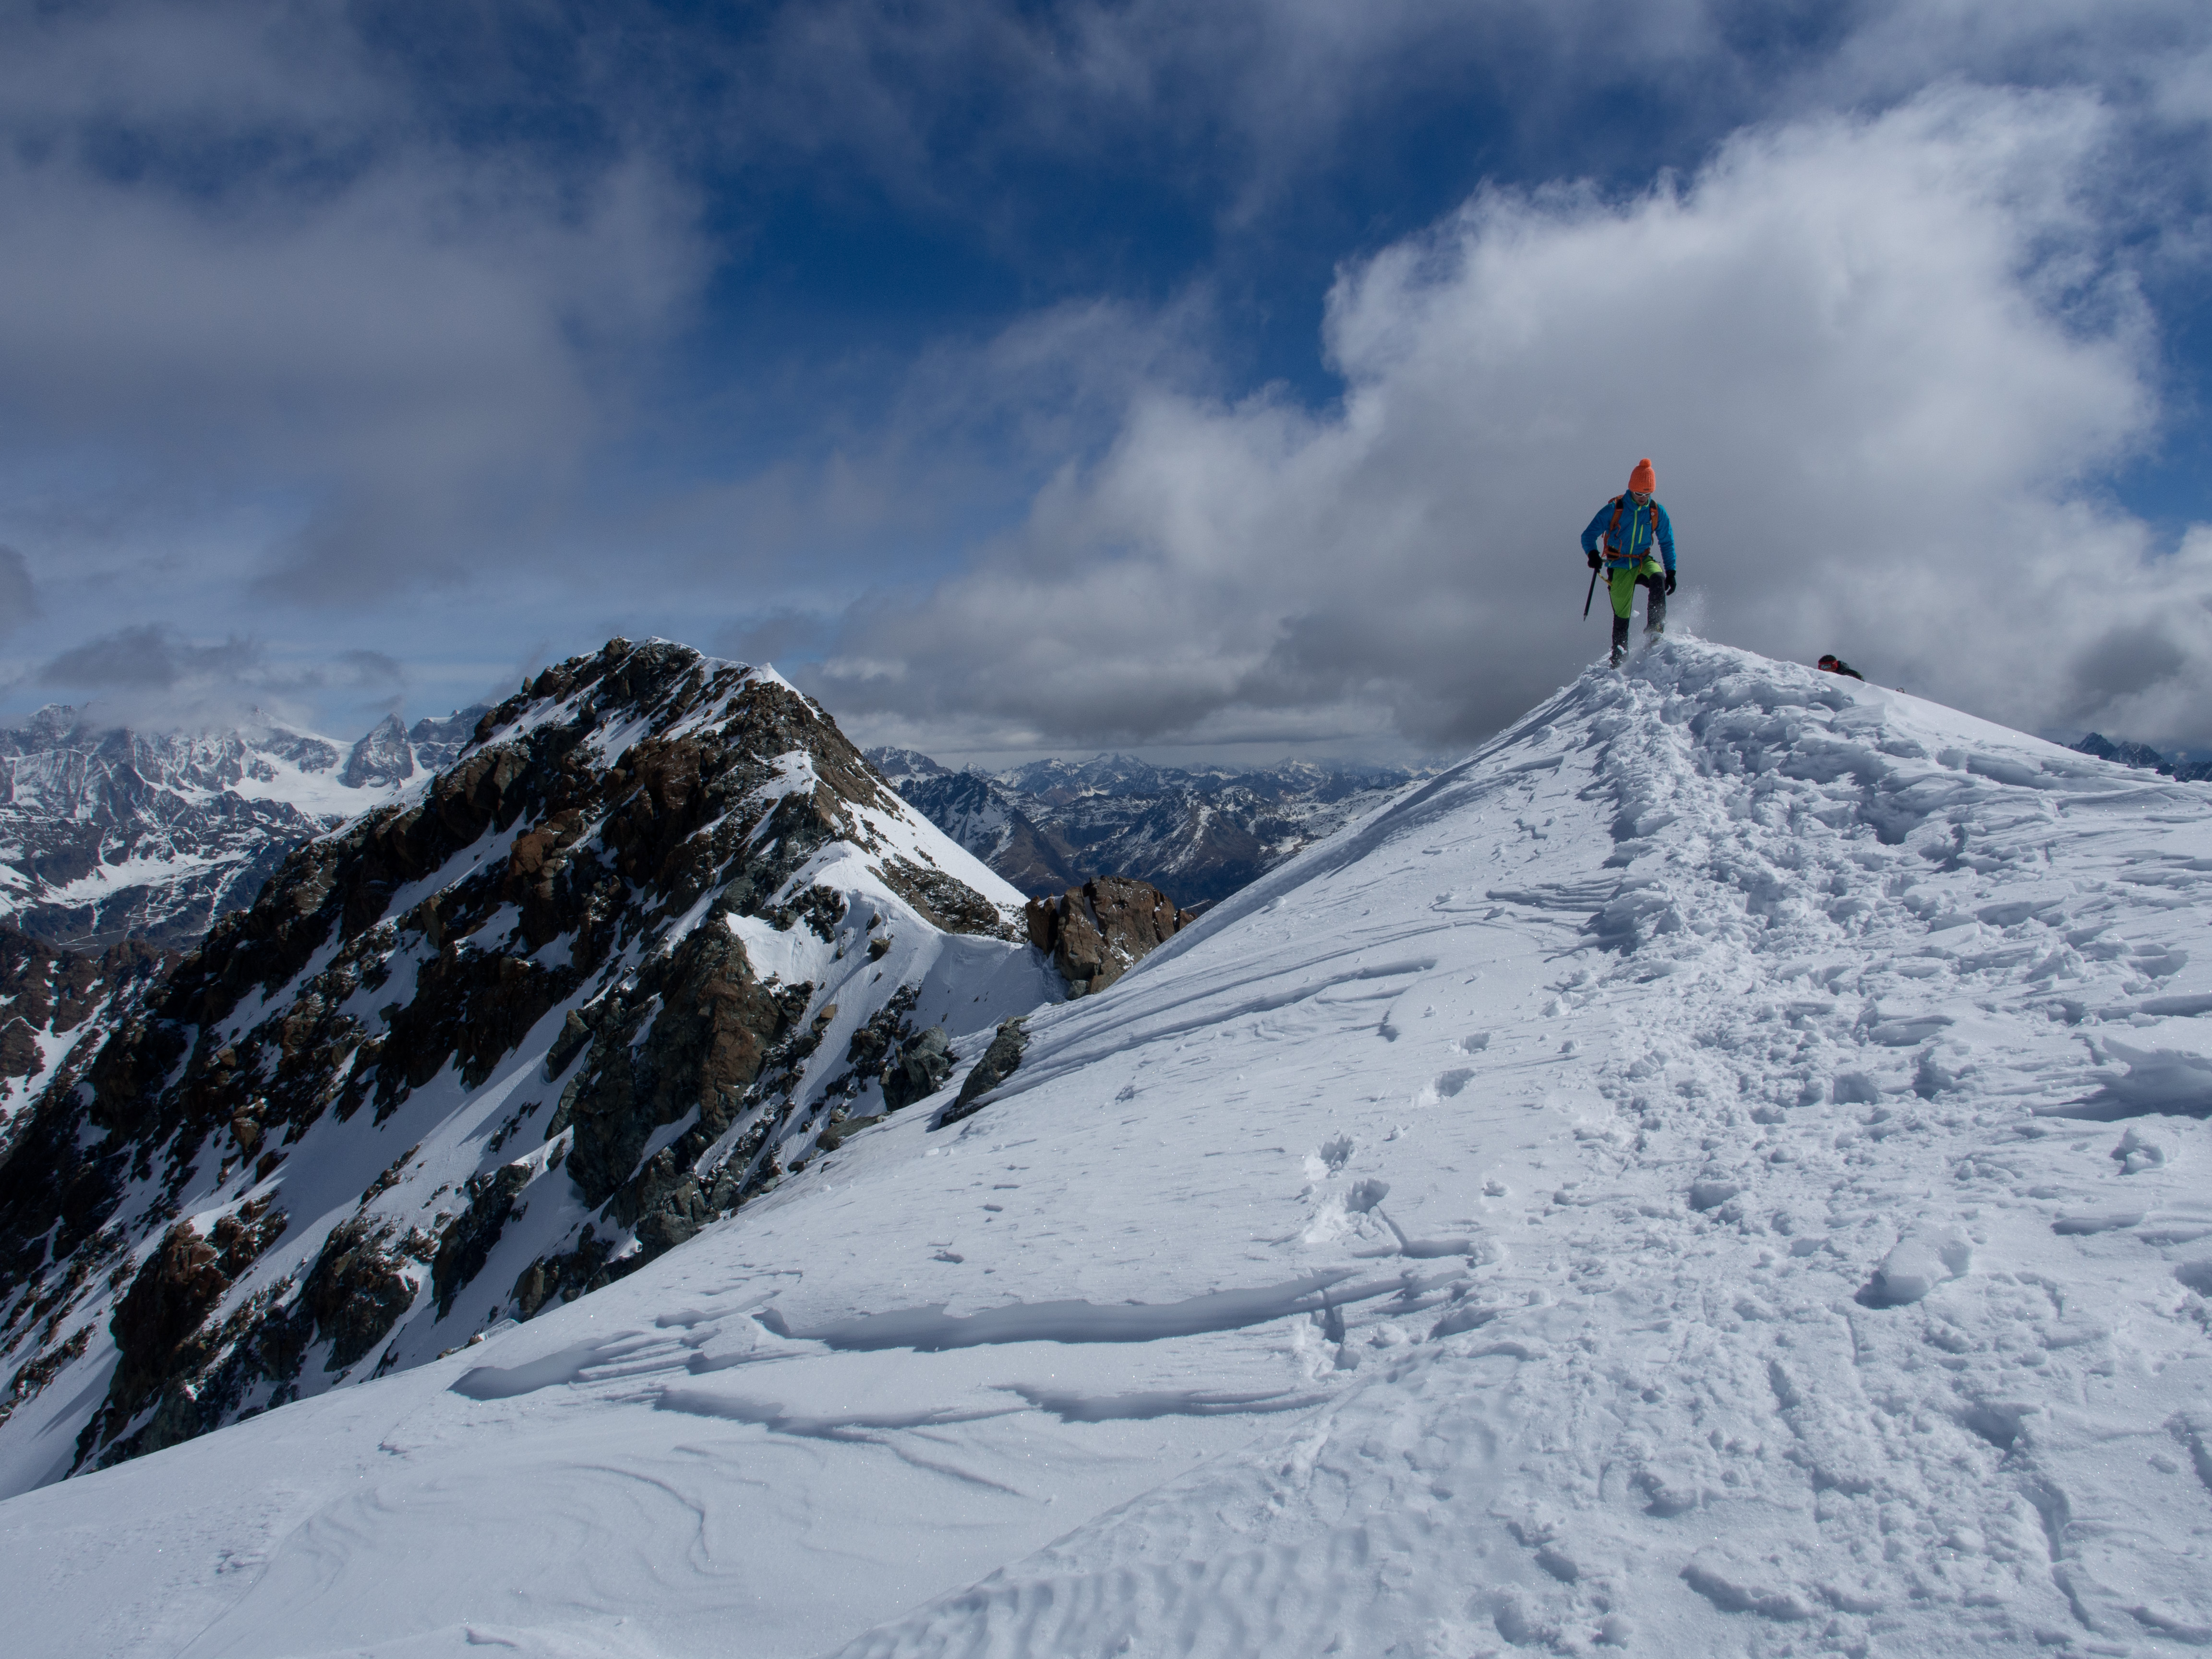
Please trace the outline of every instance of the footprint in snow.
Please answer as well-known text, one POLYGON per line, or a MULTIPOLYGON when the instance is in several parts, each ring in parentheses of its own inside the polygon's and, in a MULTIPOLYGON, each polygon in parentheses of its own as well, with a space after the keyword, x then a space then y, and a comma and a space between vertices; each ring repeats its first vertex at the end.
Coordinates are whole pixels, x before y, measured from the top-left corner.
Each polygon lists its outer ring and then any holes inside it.
POLYGON ((1882 1101, 1883 1094, 1880 1082, 1866 1072, 1855 1071, 1838 1073, 1832 1079, 1829 1089, 1832 1103, 1842 1104, 1856 1103, 1877 1104, 1882 1101))
POLYGON ((1345 1201, 1346 1211, 1355 1213, 1364 1213, 1373 1210, 1389 1192, 1389 1184, 1378 1179, 1368 1178, 1356 1182, 1346 1193, 1345 1201))
POLYGON ((2121 1164, 2123 1174, 2132 1175, 2164 1166, 2167 1157, 2163 1147, 2146 1138, 2139 1128, 2130 1127, 2124 1133, 2121 1141, 2109 1154, 2110 1158, 2121 1164))
POLYGON ((1458 1096, 1476 1074, 1472 1067, 1457 1067, 1437 1075, 1413 1097, 1413 1104, 1417 1107, 1434 1107, 1443 1099, 1458 1096))

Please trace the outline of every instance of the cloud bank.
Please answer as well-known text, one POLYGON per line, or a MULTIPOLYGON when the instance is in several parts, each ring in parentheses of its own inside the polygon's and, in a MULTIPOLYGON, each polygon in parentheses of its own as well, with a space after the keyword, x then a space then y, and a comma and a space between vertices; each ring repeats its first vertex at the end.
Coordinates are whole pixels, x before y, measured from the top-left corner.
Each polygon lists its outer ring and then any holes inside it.
POLYGON ((0 86, 0 489, 18 503, 152 495, 137 509, 197 517, 213 498, 260 503, 268 530, 227 562, 237 599, 342 605, 426 584, 449 586, 495 527, 509 532, 555 497, 589 446, 604 436, 626 380, 684 313, 702 271, 688 192, 646 153, 618 143, 556 154, 495 129, 465 143, 421 86, 398 74, 353 8, 317 3, 277 8, 218 0, 205 6, 7 7, 0 86))
MULTIPOLYGON (((371 698, 345 659, 366 648, 404 663, 403 689, 442 711, 530 653, 658 632, 780 660, 843 713, 929 747, 1467 737, 1516 712, 1596 648, 1581 623, 1573 532, 1638 453, 1654 453, 1685 538, 1684 622, 1798 655, 1834 647, 1884 677, 2032 726, 2103 725, 2168 744, 2198 732, 2183 684, 2202 667, 2189 465, 2212 448, 2212 311, 2203 307, 2212 14, 2184 0, 1857 0, 1800 7, 1710 0, 776 0, 756 8, 429 6, 410 0, 0 4, 0 673, 15 710, 79 688, 38 676, 149 626, 177 652, 270 641, 241 696, 299 684, 325 724, 349 730, 371 698)), ((190 674, 131 694, 194 720, 207 701, 190 674)))
POLYGON ((2146 529, 2100 497, 2094 480, 2149 436, 2157 411, 2152 323, 2098 213, 2111 121, 2090 95, 1944 87, 1876 118, 1826 118, 1739 133, 1694 175, 1621 200, 1582 187, 1481 193, 1440 225, 1343 271, 1328 305, 1327 347, 1347 387, 1340 408, 1315 414, 1278 395, 1227 404, 1166 393, 1139 398, 1109 454, 1043 490, 1024 526, 963 575, 915 599, 859 608, 814 685, 832 707, 914 727, 960 726, 975 746, 1230 739, 1252 730, 1389 728, 1436 745, 1465 741, 1510 718, 1602 649, 1601 623, 1581 623, 1580 528, 1641 454, 1654 456, 1682 549, 1677 617, 1713 636, 1801 660, 1835 649, 1881 679, 2032 729, 2097 724, 2185 741, 2212 738, 2197 688, 2212 668, 2212 535, 2160 555, 2146 529))
POLYGON ((77 696, 80 706, 98 722, 147 731, 218 728, 265 715, 313 727, 319 708, 341 707, 347 720, 337 733, 348 738, 386 713, 400 708, 408 673, 403 663, 382 653, 360 648, 336 653, 327 661, 283 660, 261 640, 234 635, 218 641, 198 641, 166 625, 135 623, 73 646, 33 670, 36 683, 77 696))

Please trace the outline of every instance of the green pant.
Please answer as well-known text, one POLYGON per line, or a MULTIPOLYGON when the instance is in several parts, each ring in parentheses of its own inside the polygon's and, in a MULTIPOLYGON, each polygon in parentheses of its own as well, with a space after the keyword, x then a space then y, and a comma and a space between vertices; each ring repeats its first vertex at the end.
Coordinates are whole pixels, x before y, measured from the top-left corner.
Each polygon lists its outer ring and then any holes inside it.
MULTIPOLYGON (((1630 617, 1632 599, 1637 584, 1649 578, 1663 578, 1663 569, 1656 557, 1647 555, 1639 564, 1608 565, 1607 572, 1610 599, 1615 617, 1625 621, 1630 617)), ((1663 617, 1663 597, 1655 589, 1654 597, 1663 617)))

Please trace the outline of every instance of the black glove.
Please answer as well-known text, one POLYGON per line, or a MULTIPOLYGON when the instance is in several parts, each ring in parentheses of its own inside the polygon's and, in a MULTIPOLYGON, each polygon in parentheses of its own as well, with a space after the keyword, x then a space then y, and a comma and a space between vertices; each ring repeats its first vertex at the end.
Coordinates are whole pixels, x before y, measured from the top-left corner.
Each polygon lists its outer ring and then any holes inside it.
POLYGON ((1602 562, 1601 556, 1595 550, 1586 550, 1586 558, 1588 568, 1594 571, 1599 568, 1602 562))
POLYGON ((1666 571, 1664 586, 1666 594, 1672 595, 1677 589, 1677 574, 1673 569, 1666 571))

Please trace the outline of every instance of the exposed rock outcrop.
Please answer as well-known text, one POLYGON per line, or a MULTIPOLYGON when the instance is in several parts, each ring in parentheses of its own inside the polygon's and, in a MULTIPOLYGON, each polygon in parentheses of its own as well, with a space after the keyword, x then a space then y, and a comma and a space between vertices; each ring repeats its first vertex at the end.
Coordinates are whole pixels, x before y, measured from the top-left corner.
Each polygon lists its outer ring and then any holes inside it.
POLYGON ((988 1092, 1003 1083, 1017 1071, 1029 1040, 1019 1018, 1005 1021, 963 1084, 955 1103, 943 1112, 939 1120, 939 1127, 957 1121, 980 1110, 988 1092))
POLYGON ((530 1181, 532 1170, 520 1162, 471 1178, 467 1185, 468 1205, 441 1234, 431 1266, 432 1285, 440 1317, 450 1313, 454 1297, 481 1271, 516 1206, 516 1199, 530 1181))
POLYGON ((740 942, 725 928, 694 932, 673 952, 652 961, 633 985, 592 1009, 592 1042, 563 1093, 548 1133, 574 1130, 567 1170, 586 1205, 607 1207, 618 1225, 635 1230, 655 1253, 688 1239, 705 1219, 732 1206, 763 1179, 760 1158, 782 1114, 760 1109, 771 1091, 758 1088, 764 1073, 787 1085, 793 1070, 817 1045, 799 1030, 812 988, 808 984, 771 989, 756 977, 740 942), (754 1134, 739 1137, 708 1170, 698 1164, 743 1115, 750 1115, 754 1134), (682 1121, 689 1127, 641 1163, 644 1149, 657 1130, 682 1121))
POLYGON ((1194 919, 1148 883, 1108 876, 1071 888, 1056 898, 1031 899, 1024 915, 1030 942, 1049 955, 1073 996, 1097 993, 1110 985, 1139 960, 1194 919))
POLYGON ((74 1081, 114 1026, 131 1017, 178 959, 173 954, 137 941, 127 941, 95 954, 64 950, 0 925, 0 1165, 4 1165, 17 1127, 24 1121, 23 1105, 42 1090, 64 1079, 74 1081))
POLYGON ((949 1079, 955 1065, 947 1033, 939 1026, 932 1026, 904 1043, 884 1070, 883 1091, 886 1110, 897 1111, 936 1092, 949 1079))
POLYGON ((300 1305, 313 1320, 317 1337, 331 1345, 325 1370, 341 1373, 360 1361, 380 1341, 412 1304, 419 1284, 420 1268, 391 1244, 397 1226, 358 1214, 332 1229, 305 1282, 300 1305))
POLYGON ((269 1375, 268 1346, 287 1351, 276 1364, 297 1370, 292 1343, 248 1345, 245 1353, 228 1356, 245 1334, 241 1322, 219 1325, 211 1318, 236 1280, 286 1228, 287 1219, 265 1197, 219 1218, 205 1237, 186 1224, 172 1226, 130 1282, 108 1324, 118 1358, 100 1414, 87 1423, 78 1444, 81 1456, 94 1443, 118 1443, 126 1455, 137 1455, 186 1439, 211 1425, 218 1401, 233 1401, 246 1371, 269 1375), (125 1431, 150 1403, 154 1408, 128 1436, 125 1431), (213 1363, 222 1357, 234 1358, 229 1367, 218 1370, 213 1363))

